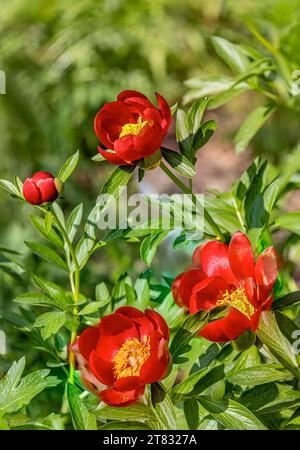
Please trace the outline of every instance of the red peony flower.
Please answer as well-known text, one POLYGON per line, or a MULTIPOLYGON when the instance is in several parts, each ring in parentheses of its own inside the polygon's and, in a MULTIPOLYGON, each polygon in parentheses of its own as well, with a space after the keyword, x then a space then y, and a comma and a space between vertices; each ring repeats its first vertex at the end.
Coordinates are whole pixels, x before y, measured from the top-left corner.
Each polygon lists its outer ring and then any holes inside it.
POLYGON ((94 125, 95 133, 102 144, 106 146, 109 150, 98 147, 100 154, 113 164, 120 165, 127 165, 151 155, 160 149, 163 139, 167 132, 171 122, 171 113, 170 108, 166 101, 160 94, 156 93, 158 109, 151 103, 146 96, 139 92, 131 90, 127 90, 120 93, 117 98, 117 101, 105 104, 103 108, 98 112, 95 118, 94 125))
POLYGON ((255 264, 251 245, 246 235, 238 231, 232 238, 229 245, 215 241, 208 242, 203 248, 195 250, 193 260, 198 266, 191 269, 178 276, 173 283, 172 290, 175 301, 179 306, 186 305, 192 314, 202 310, 208 311, 218 306, 228 305, 228 313, 226 317, 210 323, 201 330, 200 335, 213 342, 226 342, 235 339, 248 329, 255 331, 259 323, 261 312, 270 309, 274 297, 272 290, 278 275, 278 260, 276 252, 273 246, 266 248, 259 256, 255 264))
POLYGON ((143 313, 130 306, 118 308, 116 312, 101 319, 98 327, 90 327, 83 331, 78 340, 78 349, 86 364, 83 380, 87 386, 96 386, 96 382, 99 382, 98 389, 103 385, 103 389, 99 394, 102 401, 111 406, 126 406, 136 402, 144 392, 145 385, 163 379, 167 372, 170 356, 168 347, 170 332, 165 320, 155 311, 148 309, 143 313), (87 377, 88 372, 93 374, 87 377))
POLYGON ((52 174, 48 172, 39 171, 34 174, 31 178, 27 178, 24 183, 23 188, 23 194, 26 201, 34 205, 39 205, 48 202, 52 202, 56 200, 60 193, 60 186, 58 182, 52 174))

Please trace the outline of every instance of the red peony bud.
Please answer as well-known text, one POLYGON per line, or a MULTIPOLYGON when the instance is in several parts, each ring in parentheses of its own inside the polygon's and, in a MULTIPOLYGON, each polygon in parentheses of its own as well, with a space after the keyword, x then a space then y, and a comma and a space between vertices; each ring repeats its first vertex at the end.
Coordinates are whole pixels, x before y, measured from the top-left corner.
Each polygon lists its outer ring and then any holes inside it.
POLYGON ((35 205, 39 205, 48 202, 52 202, 56 200, 60 193, 61 189, 55 178, 51 173, 47 172, 39 171, 34 174, 31 178, 27 178, 24 183, 23 188, 23 193, 24 197, 28 203, 35 205))

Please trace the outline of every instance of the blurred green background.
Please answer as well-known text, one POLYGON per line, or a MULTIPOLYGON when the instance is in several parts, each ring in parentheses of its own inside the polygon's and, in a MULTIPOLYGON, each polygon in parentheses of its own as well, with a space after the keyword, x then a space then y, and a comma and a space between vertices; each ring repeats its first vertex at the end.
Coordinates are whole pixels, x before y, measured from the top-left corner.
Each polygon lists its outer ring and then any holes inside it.
MULTIPOLYGON (((112 101, 122 89, 134 89, 142 91, 152 99, 155 91, 160 92, 170 103, 181 102, 188 89, 185 80, 193 77, 227 75, 230 71, 213 50, 210 41, 212 35, 222 36, 235 43, 250 45, 261 51, 261 47, 248 29, 248 22, 256 23, 263 34, 278 45, 294 70, 300 67, 299 45, 300 37, 300 0, 245 0, 235 1, 217 0, 210 2, 203 0, 30 0, 3 0, 1 4, 0 27, 0 69, 6 73, 6 95, 0 95, 0 178, 12 179, 15 174, 22 179, 41 169, 56 173, 61 165, 77 148, 81 151, 79 167, 67 185, 63 206, 66 211, 83 201, 85 216, 95 201, 96 195, 112 168, 108 164, 98 165, 90 160, 97 151, 97 140, 93 131, 93 118, 104 102, 112 101)), ((279 163, 286 153, 297 144, 299 133, 299 111, 291 111, 283 105, 269 123, 259 133, 247 153, 236 157, 231 139, 246 114, 260 101, 259 94, 249 93, 212 112, 219 125, 219 133, 203 152, 202 166, 194 182, 200 191, 212 187, 226 188, 242 171, 256 153, 263 153, 275 163, 279 163)), ((22 256, 15 259, 30 258, 33 271, 64 284, 60 274, 28 253, 22 241, 38 239, 28 220, 29 208, 21 205, 0 190, 0 244, 21 252, 22 256)), ((139 261, 138 246, 118 242, 97 254, 84 274, 83 288, 87 294, 99 279, 115 279, 127 268, 135 275, 144 269, 139 261)), ((12 298, 25 289, 5 272, 0 272, 0 308, 9 311, 12 298)), ((155 264, 159 269, 175 273, 181 271, 183 254, 174 259, 168 249, 155 264)), ((143 190, 151 189, 161 172, 147 175, 143 190)), ((175 146, 172 129, 169 137, 170 145, 175 146)), ((167 183, 164 189, 173 189, 167 183)))

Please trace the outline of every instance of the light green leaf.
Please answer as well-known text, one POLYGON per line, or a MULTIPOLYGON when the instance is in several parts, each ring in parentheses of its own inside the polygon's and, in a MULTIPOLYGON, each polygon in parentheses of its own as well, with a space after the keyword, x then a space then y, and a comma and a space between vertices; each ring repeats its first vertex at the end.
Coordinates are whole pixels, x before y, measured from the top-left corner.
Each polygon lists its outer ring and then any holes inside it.
POLYGON ((265 430, 266 428, 263 424, 251 411, 241 404, 235 401, 229 399, 222 401, 213 401, 208 397, 200 396, 198 400, 200 403, 214 419, 221 423, 226 429, 231 430, 265 430))
POLYGON ((65 183, 67 179, 68 179, 75 169, 78 163, 79 157, 79 151, 76 151, 63 165, 60 170, 58 174, 57 178, 64 183, 65 183))
POLYGON ((98 311, 104 305, 100 302, 92 302, 85 306, 84 306, 78 314, 82 316, 92 314, 98 311))
POLYGON ((71 384, 68 384, 67 389, 67 394, 74 428, 77 430, 96 430, 97 426, 96 419, 93 413, 89 412, 87 408, 83 402, 80 397, 80 390, 75 386, 71 384))
POLYGON ((55 306, 61 309, 63 307, 62 306, 61 302, 57 302, 53 299, 44 294, 36 292, 27 292, 20 295, 14 299, 14 303, 15 302, 25 305, 46 306, 55 306))
POLYGON ((247 147, 250 141, 273 113, 275 111, 275 107, 272 105, 266 105, 258 107, 252 111, 243 123, 235 137, 235 144, 236 152, 239 153, 243 152, 247 147))
POLYGON ((94 411, 95 416, 99 419, 104 420, 109 420, 128 421, 126 420, 135 421, 145 421, 153 419, 153 414, 150 407, 141 403, 137 403, 130 406, 122 408, 117 408, 101 404, 99 408, 94 411))
POLYGON ((167 236, 169 233, 169 231, 154 231, 148 236, 144 239, 141 245, 140 249, 140 253, 142 261, 149 266, 150 266, 158 247, 167 236))
POLYGON ((64 290, 58 285, 52 282, 46 280, 41 277, 34 275, 33 280, 36 286, 42 290, 46 295, 52 299, 53 299, 54 304, 58 306, 59 308, 64 309, 64 307, 70 303, 70 299, 64 290))
POLYGON ((164 389, 159 383, 152 383, 151 386, 151 399, 152 409, 153 413, 160 424, 162 430, 176 430, 177 428, 176 418, 176 414, 173 403, 169 396, 164 389))
POLYGON ((66 226, 66 231, 67 231, 70 242, 73 242, 74 239, 79 227, 81 223, 83 211, 83 204, 81 203, 73 209, 68 218, 68 220, 66 226))
POLYGON ((286 229, 296 234, 300 234, 300 212, 298 211, 293 211, 283 214, 282 214, 277 218, 275 222, 275 226, 285 229, 286 229))
POLYGON ((188 178, 193 178, 196 174, 194 166, 188 159, 181 154, 177 152, 170 150, 166 150, 162 149, 162 155, 171 166, 173 168, 179 173, 184 176, 188 178))
POLYGON ((235 384, 247 386, 253 386, 276 381, 287 381, 293 378, 289 372, 285 370, 281 370, 281 366, 276 364, 267 364, 246 368, 228 377, 228 381, 235 384))
POLYGON ((21 358, 18 362, 13 363, 7 374, 0 382, 0 417, 7 413, 15 412, 29 403, 32 399, 46 388, 55 386, 61 382, 55 377, 48 377, 49 370, 39 370, 31 373, 21 379, 25 364, 25 359, 21 358))
POLYGON ((66 316, 64 312, 48 312, 39 316, 36 320, 33 326, 38 328, 42 328, 41 333, 42 337, 44 340, 48 339, 51 335, 57 333, 61 327, 65 324, 66 320, 66 316))
POLYGON ((24 241, 28 248, 29 248, 35 253, 47 261, 55 264, 67 271, 68 271, 68 268, 65 262, 53 249, 42 244, 37 244, 39 243, 24 241))
POLYGON ((105 283, 103 281, 96 286, 95 293, 96 299, 99 304, 101 304, 101 307, 106 305, 111 300, 111 296, 105 283))
POLYGON ((276 321, 275 317, 273 312, 263 312, 261 318, 259 326, 256 333, 261 342, 265 345, 272 355, 286 368, 291 371, 296 378, 300 381, 300 373, 295 354, 291 345, 285 337, 281 332, 276 321))
POLYGON ((243 50, 239 45, 234 44, 223 38, 214 35, 211 39, 214 48, 216 52, 230 68, 236 72, 241 73, 245 72, 250 63, 243 50))
MULTIPOLYGON (((50 242, 54 245, 60 248, 64 248, 63 242, 60 236, 54 229, 52 226, 52 222, 50 229, 46 227, 46 220, 44 220, 40 217, 35 215, 30 215, 30 218, 34 226, 41 235, 50 242)), ((52 217, 53 218, 52 214, 50 213, 52 217)))
POLYGON ((99 428, 99 430, 151 430, 152 428, 145 424, 140 422, 128 421, 112 421, 99 428))
POLYGON ((20 193, 17 187, 11 182, 7 180, 1 179, 0 180, 0 187, 12 195, 17 197, 21 199, 23 199, 23 197, 20 193))

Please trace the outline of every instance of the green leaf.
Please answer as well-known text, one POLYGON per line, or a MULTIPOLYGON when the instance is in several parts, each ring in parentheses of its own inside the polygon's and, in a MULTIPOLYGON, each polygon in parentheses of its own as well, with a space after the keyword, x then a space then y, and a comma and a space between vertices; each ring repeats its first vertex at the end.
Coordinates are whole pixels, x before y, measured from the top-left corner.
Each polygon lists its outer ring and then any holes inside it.
POLYGON ((91 158, 93 160, 91 161, 98 162, 103 162, 107 161, 106 158, 99 153, 95 155, 91 158))
POLYGON ((75 169, 78 163, 79 157, 79 151, 76 151, 63 165, 60 170, 57 177, 61 182, 65 183, 67 179, 68 179, 75 169))
POLYGON ((100 302, 92 302, 82 308, 78 314, 84 316, 82 315, 87 315, 92 314, 100 310, 100 308, 104 305, 100 302))
POLYGON ((214 133, 217 127, 217 125, 215 121, 214 120, 210 120, 203 123, 195 135, 193 141, 193 148, 195 152, 206 144, 214 133))
POLYGON ((242 48, 238 45, 234 44, 223 38, 214 35, 211 39, 214 48, 216 52, 231 69, 236 72, 241 73, 245 72, 249 65, 249 61, 245 55, 245 53, 242 48))
POLYGON ((44 340, 48 339, 51 335, 57 333, 64 324, 65 324, 66 320, 66 316, 64 312, 48 312, 39 316, 36 320, 33 326, 38 328, 42 328, 41 333, 42 337, 44 340))
POLYGON ((184 411, 186 419, 188 425, 190 430, 195 430, 198 428, 199 420, 199 404, 197 400, 195 399, 189 399, 185 401, 184 402, 184 411))
MULTIPOLYGON (((34 226, 41 235, 50 242, 54 245, 60 248, 64 248, 63 242, 59 234, 53 228, 51 222, 51 227, 47 229, 46 222, 46 220, 44 220, 40 217, 35 215, 30 215, 30 218, 34 226)), ((52 217, 53 218, 52 214, 50 213, 52 217)))
POLYGON ((241 404, 235 401, 228 399, 229 400, 220 401, 212 400, 208 397, 200 396, 198 400, 200 403, 214 419, 221 423, 226 429, 231 430, 266 430, 266 428, 263 424, 251 411, 241 404))
POLYGON ((291 371, 298 380, 300 380, 300 374, 299 369, 295 355, 293 349, 291 345, 281 332, 279 328, 275 318, 274 313, 270 312, 263 312, 261 318, 259 326, 256 332, 257 336, 275 358, 286 368, 291 371))
POLYGON ((272 310, 282 310, 291 306, 296 305, 300 302, 300 291, 297 291, 290 293, 276 299, 272 302, 272 310))
POLYGON ((126 420, 135 421, 145 421, 153 419, 153 414, 150 407, 141 403, 137 403, 130 406, 122 408, 117 408, 105 405, 100 407, 94 411, 95 416, 99 419, 104 420, 109 420, 128 421, 126 420))
POLYGON ((103 281, 96 286, 95 293, 96 299, 99 304, 101 304, 101 307, 105 306, 111 300, 111 296, 105 283, 103 281))
POLYGON ((51 298, 44 294, 36 292, 28 292, 20 295, 14 299, 14 303, 15 302, 26 305, 43 306, 55 306, 61 309, 62 307, 61 302, 57 302, 51 298))
POLYGON ((102 188, 96 204, 89 215, 84 230, 84 237, 79 242, 76 248, 76 254, 79 265, 83 267, 94 250, 97 243, 97 232, 99 219, 111 205, 111 201, 118 198, 129 181, 136 166, 121 166, 116 168, 102 188), (102 200, 107 193, 106 201, 102 202, 102 200))
POLYGON ((204 112, 210 100, 208 97, 204 97, 194 102, 188 111, 187 115, 189 126, 189 130, 194 136, 199 129, 200 128, 204 112))
POLYGON ((54 219, 53 215, 51 211, 47 211, 46 215, 45 216, 44 222, 45 226, 45 230, 48 235, 51 231, 53 223, 53 219, 54 219))
POLYGON ((173 168, 179 173, 184 176, 190 179, 194 177, 196 173, 195 170, 194 165, 186 158, 181 154, 177 152, 167 149, 169 150, 162 149, 162 155, 171 166, 173 168))
POLYGON ((247 368, 235 373, 227 378, 229 382, 240 385, 248 386, 252 386, 278 381, 288 381, 293 378, 291 374, 286 370, 282 370, 280 365, 276 364, 264 364, 266 365, 261 365, 247 368))
POLYGON ((245 120, 239 130, 235 137, 235 144, 236 152, 239 153, 243 152, 247 147, 250 141, 273 113, 275 111, 275 107, 272 105, 263 105, 265 106, 260 106, 253 110, 245 120))
POLYGON ((298 211, 294 211, 283 214, 281 214, 275 221, 275 226, 285 229, 286 229, 296 234, 300 234, 300 212, 298 211))
POLYGON ((36 286, 42 290, 45 294, 53 300, 53 303, 62 309, 70 303, 70 299, 64 290, 59 286, 52 282, 46 280, 41 277, 34 275, 33 280, 36 286))
POLYGON ((20 193, 17 187, 11 182, 7 180, 1 179, 0 180, 0 188, 1 188, 6 191, 10 194, 17 197, 21 199, 23 199, 23 197, 20 193))
POLYGON ((188 316, 184 322, 175 335, 171 343, 170 350, 173 357, 173 362, 177 363, 178 356, 179 357, 190 350, 190 342, 199 332, 205 326, 210 322, 224 316, 226 308, 221 307, 219 308, 214 308, 209 312, 201 311, 196 314, 188 316))
POLYGON ((154 231, 148 236, 144 239, 141 245, 140 249, 140 253, 142 261, 149 266, 150 266, 158 247, 167 236, 169 233, 169 231, 154 231))
POLYGON ((81 223, 83 212, 83 204, 78 204, 80 205, 76 206, 70 214, 66 225, 66 231, 67 231, 70 242, 73 242, 74 239, 81 223))
POLYGON ((45 245, 32 242, 25 241, 25 243, 29 249, 30 249, 35 253, 47 261, 55 264, 67 271, 68 271, 68 268, 65 262, 54 250, 49 247, 45 246, 45 245))
POLYGON ((151 398, 152 410, 156 418, 159 422, 161 426, 161 429, 166 430, 176 430, 177 428, 176 417, 176 413, 172 402, 169 396, 164 389, 159 383, 152 383, 151 386, 151 398))
POLYGON ((243 392, 239 400, 244 405, 248 408, 260 414, 270 414, 288 409, 288 408, 296 406, 300 404, 300 392, 293 389, 292 386, 275 383, 269 383, 267 384, 259 385, 243 392))
POLYGON ((114 422, 110 422, 99 428, 99 430, 151 430, 152 428, 145 424, 140 422, 128 421, 112 421, 114 422))
POLYGON ((97 430, 97 425, 95 416, 90 412, 88 410, 83 402, 80 397, 80 390, 75 386, 69 383, 67 386, 67 392, 68 400, 74 428, 77 430, 97 430))
POLYGON ((178 143, 180 150, 180 152, 184 155, 189 155, 191 141, 190 143, 190 136, 189 125, 187 115, 183 110, 178 108, 176 115, 176 139, 178 143))
POLYGON ((36 396, 46 388, 55 386, 61 382, 55 377, 48 377, 49 370, 39 370, 31 373, 21 379, 22 374, 25 366, 25 359, 21 358, 18 362, 13 363, 7 374, 0 382, 0 417, 7 413, 15 412, 27 404, 36 396))
POLYGON ((136 300, 136 307, 142 311, 148 307, 150 303, 150 294, 149 277, 149 273, 150 272, 146 271, 137 278, 135 285, 135 290, 137 299, 136 300))
POLYGON ((225 378, 224 367, 223 364, 215 367, 211 369, 209 368, 202 369, 192 374, 180 383, 174 386, 171 392, 172 397, 175 402, 180 401, 184 398, 189 398, 196 397, 208 388, 216 383, 221 380, 225 378))

